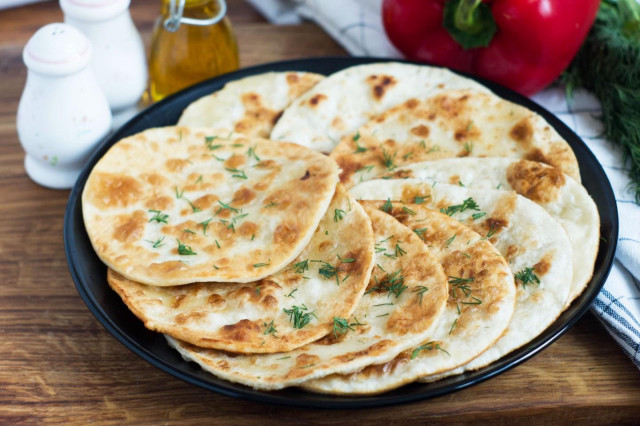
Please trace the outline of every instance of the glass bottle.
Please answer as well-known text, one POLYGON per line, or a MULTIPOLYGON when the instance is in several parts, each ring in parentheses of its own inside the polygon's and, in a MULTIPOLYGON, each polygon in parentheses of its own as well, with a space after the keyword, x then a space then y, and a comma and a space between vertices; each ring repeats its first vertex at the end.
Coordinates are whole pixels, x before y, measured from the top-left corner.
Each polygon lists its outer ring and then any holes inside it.
POLYGON ((162 0, 161 15, 154 27, 150 48, 149 67, 149 95, 152 101, 157 101, 188 86, 212 77, 238 69, 239 63, 237 44, 229 20, 226 16, 226 4, 224 0, 162 0))

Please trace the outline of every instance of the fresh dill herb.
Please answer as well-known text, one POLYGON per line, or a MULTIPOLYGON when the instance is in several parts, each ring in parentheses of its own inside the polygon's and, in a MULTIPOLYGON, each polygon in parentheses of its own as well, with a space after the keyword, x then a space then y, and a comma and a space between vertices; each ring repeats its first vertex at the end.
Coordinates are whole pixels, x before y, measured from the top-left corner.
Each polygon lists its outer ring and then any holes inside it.
POLYGON ((343 219, 343 217, 347 214, 344 210, 338 209, 334 209, 334 222, 338 222, 338 221, 343 219))
POLYGON ((217 161, 222 162, 227 161, 223 158, 219 157, 214 154, 211 154, 211 156, 215 158, 217 161))
POLYGON ((455 234, 445 242, 445 246, 448 247, 455 239, 457 235, 458 234, 455 234))
POLYGON ((420 146, 421 147, 426 150, 426 144, 424 139, 422 140, 421 140, 419 144, 420 146))
POLYGON ((391 212, 393 208, 393 207, 389 197, 386 202, 384 204, 380 209, 382 211, 386 213, 390 213, 391 212))
POLYGON ((476 213, 472 215, 473 220, 476 220, 480 218, 485 216, 486 214, 486 212, 479 212, 481 213, 476 213))
POLYGON ((397 298, 399 298, 403 291, 409 287, 404 285, 404 277, 401 273, 403 268, 401 268, 390 274, 387 274, 380 284, 384 290, 388 290, 388 297, 392 294, 397 298))
POLYGON ((293 296, 293 293, 297 291, 298 289, 296 288, 294 289, 287 295, 285 297, 295 298, 295 296, 293 296))
POLYGON ((426 153, 429 154, 433 152, 436 152, 440 150, 440 147, 437 145, 435 145, 431 147, 430 148, 426 153))
POLYGON ((412 210, 405 206, 402 207, 402 208, 404 212, 405 212, 411 215, 416 215, 415 211, 412 210))
POLYGON ((452 325, 449 331, 449 336, 452 333, 455 328, 457 324, 458 319, 456 318, 452 324, 452 325))
POLYGON ((218 270, 220 268, 214 264, 213 265, 214 269, 218 270))
POLYGON ((366 152, 368 149, 360 145, 359 144, 358 142, 360 138, 360 135, 358 131, 354 136, 353 139, 354 144, 355 142, 356 150, 352 153, 359 153, 366 152))
POLYGON ((470 198, 465 199, 462 204, 449 206, 445 209, 440 209, 440 212, 445 214, 451 216, 456 213, 460 212, 464 212, 466 210, 474 210, 478 211, 480 210, 478 205, 473 198, 469 197, 470 198))
POLYGON ((168 223, 167 220, 169 218, 169 214, 164 214, 160 211, 158 210, 149 210, 149 212, 155 214, 149 219, 149 223, 154 222, 154 221, 160 223, 168 223))
POLYGON ((464 252, 461 252, 465 257, 470 258, 472 257, 468 254, 469 253, 464 252))
POLYGON ((213 145, 213 142, 219 137, 217 136, 206 136, 205 139, 205 144, 209 150, 214 150, 219 148, 223 145, 213 145))
POLYGON ((524 289, 529 284, 535 284, 539 285, 540 281, 533 271, 535 270, 535 267, 526 267, 514 275, 515 279, 521 282, 524 289))
POLYGON ((472 302, 466 301, 462 301, 461 303, 465 305, 478 305, 482 303, 482 300, 477 298, 473 296, 470 298, 474 300, 472 302))
POLYGON ((338 269, 326 261, 313 260, 310 262, 319 262, 323 264, 318 269, 319 274, 327 278, 331 278, 335 277, 338 285, 340 284, 338 273, 338 269))
POLYGON ((204 221, 199 223, 200 226, 201 224, 203 231, 203 235, 207 236, 206 232, 210 222, 213 218, 210 218, 204 221))
POLYGON ((414 153, 414 151, 410 151, 410 152, 404 155, 403 156, 403 160, 407 161, 414 153))
POLYGON ((383 147, 382 152, 383 158, 383 162, 385 166, 389 171, 393 171, 396 167, 395 162, 395 158, 397 154, 398 153, 394 152, 393 155, 389 154, 383 147))
POLYGON ((181 255, 196 255, 197 253, 193 251, 191 247, 180 242, 180 240, 176 240, 178 244, 178 253, 181 255))
POLYGON ((343 258, 339 255, 337 256, 341 263, 351 263, 355 262, 355 259, 353 258, 343 258))
POLYGON ((486 240, 492 237, 497 231, 498 230, 495 224, 492 223, 488 232, 486 236, 481 238, 482 240, 486 240))
POLYGON ((200 174, 198 178, 195 182, 195 184, 197 184, 203 182, 203 176, 201 175, 200 174))
POLYGON ((269 208, 278 206, 279 204, 273 201, 270 201, 269 204, 265 205, 264 208, 269 208))
POLYGON ((466 186, 459 180, 458 183, 459 186, 464 187, 466 186))
POLYGON ((261 287, 257 286, 259 287, 256 287, 255 291, 257 295, 260 295, 261 291, 261 287))
POLYGON ((289 320, 293 323, 293 327, 297 329, 301 329, 305 326, 310 323, 313 318, 317 318, 314 312, 304 312, 309 310, 304 304, 300 306, 293 306, 289 309, 283 308, 285 314, 289 315, 289 320))
POLYGON ((473 148, 473 142, 465 142, 464 147, 465 151, 469 154, 472 152, 473 148))
POLYGON ((258 268, 266 266, 269 266, 270 264, 270 262, 266 263, 257 263, 253 265, 254 268, 258 268))
POLYGON ((397 243, 395 247, 395 257, 399 257, 407 253, 406 252, 406 251, 402 249, 398 243, 397 243))
POLYGON ((449 280, 448 282, 451 286, 451 292, 453 297, 457 299, 457 290, 461 290, 465 297, 470 297, 472 290, 468 284, 474 281, 474 277, 468 278, 463 278, 459 277, 449 276, 449 280))
POLYGON ((415 229, 412 231, 420 237, 420 238, 424 239, 424 233, 429 229, 427 228, 418 228, 420 229, 415 229))
POLYGON ((411 359, 412 359, 416 358, 421 351, 426 350, 433 350, 434 348, 441 351, 450 355, 447 351, 442 348, 438 343, 432 341, 427 343, 420 346, 413 350, 411 357, 411 359))
POLYGON ((275 338, 276 336, 277 331, 274 325, 274 320, 270 320, 272 321, 269 323, 264 322, 263 326, 266 328, 263 334, 265 335, 272 334, 275 338))
POLYGON ((225 210, 229 210, 234 213, 240 213, 242 209, 238 209, 231 206, 230 205, 218 200, 218 203, 222 206, 217 210, 216 215, 220 213, 221 211, 225 210))
POLYGON ((165 238, 165 236, 161 236, 155 241, 145 240, 148 242, 152 244, 152 248, 158 248, 163 246, 166 244, 162 242, 165 238))
POLYGON ((382 317, 390 315, 388 314, 390 313, 386 313, 384 314, 378 315, 375 317, 382 317))
POLYGON ((215 240, 214 240, 217 247, 220 248, 221 248, 221 247, 217 239, 215 240))
POLYGON ((416 196, 414 199, 414 204, 420 204, 424 203, 426 199, 430 198, 430 195, 425 195, 427 196, 416 196))
POLYGON ((295 263, 293 268, 295 269, 295 272, 301 274, 308 270, 309 268, 308 264, 309 260, 307 258, 306 260, 295 263))
POLYGON ((503 183, 499 183, 496 188, 496 189, 500 189, 502 184, 503 183))
POLYGON ((255 151, 255 146, 253 147, 249 147, 247 151, 247 155, 250 159, 252 157, 257 161, 261 161, 260 159, 257 155, 255 151))
POLYGON ((184 189, 180 191, 179 191, 177 187, 175 187, 175 190, 176 198, 179 199, 181 198, 184 192, 184 189))
POLYGON ((232 173, 232 177, 234 178, 243 179, 248 179, 248 178, 244 170, 241 170, 229 168, 226 168, 224 169, 232 173))
POLYGON ((192 234, 196 234, 193 230, 187 229, 183 229, 184 234, 185 233, 192 234))
POLYGON ((286 356, 282 357, 275 360, 282 360, 291 358, 291 356, 286 356))
POLYGON ((192 208, 192 212, 195 213, 202 211, 201 209, 197 207, 194 203, 186 198, 184 198, 190 206, 192 208))
POLYGON ((428 291, 429 290, 428 287, 424 286, 417 286, 411 291, 418 294, 417 295, 419 299, 419 303, 421 306, 424 293, 428 291))
POLYGON ((234 234, 235 232, 235 223, 234 221, 230 221, 225 219, 221 219, 219 222, 223 224, 227 229, 231 229, 234 234))
POLYGON ((385 303, 377 304, 373 305, 374 307, 385 306, 393 306, 393 303, 392 302, 389 302, 385 303))
POLYGON ((354 330, 350 325, 347 319, 339 317, 333 317, 333 331, 334 335, 336 338, 340 335, 345 334, 350 330, 354 331, 354 330))

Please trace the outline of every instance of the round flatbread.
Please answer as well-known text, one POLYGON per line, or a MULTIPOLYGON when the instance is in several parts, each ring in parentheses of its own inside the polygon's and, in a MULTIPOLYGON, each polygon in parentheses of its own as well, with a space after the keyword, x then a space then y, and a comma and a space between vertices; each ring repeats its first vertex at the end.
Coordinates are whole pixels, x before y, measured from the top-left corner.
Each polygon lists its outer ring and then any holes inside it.
POLYGON ((472 189, 439 183, 434 186, 414 179, 368 181, 351 189, 354 196, 364 199, 376 199, 384 196, 407 203, 421 201, 425 206, 440 210, 473 229, 491 242, 506 259, 515 277, 517 293, 515 310, 505 334, 489 349, 466 365, 463 369, 475 369, 483 367, 532 340, 552 324, 564 309, 569 296, 572 280, 572 248, 565 231, 542 207, 524 197, 509 191, 472 189))
POLYGON ((197 283, 180 286, 164 287, 148 286, 131 281, 110 270, 108 277, 109 283, 133 312, 144 322, 146 327, 199 346, 243 353, 272 353, 292 350, 324 336, 332 330, 334 317, 349 318, 365 290, 373 267, 374 249, 373 233, 370 220, 362 208, 340 185, 332 202, 310 242, 298 257, 281 271, 264 279, 249 283, 197 283))
POLYGON ((353 133, 370 119, 388 109, 413 98, 424 98, 446 90, 471 88, 481 92, 490 92, 487 88, 474 81, 442 68, 393 62, 353 66, 330 75, 292 103, 284 112, 271 133, 271 139, 284 140, 300 144, 322 152, 331 152, 343 136, 353 133))
MULTIPOLYGON (((169 338, 169 343, 179 351, 185 359, 197 362, 204 369, 219 377, 260 389, 278 389, 332 373, 356 371, 369 364, 389 361, 401 351, 420 344, 423 339, 432 334, 437 320, 444 309, 447 293, 447 281, 440 264, 415 234, 388 215, 374 209, 367 211, 371 218, 376 242, 375 266, 367 290, 351 317, 333 318, 333 331, 323 338, 287 353, 250 355, 241 355, 200 348, 169 338)), ((351 259, 342 258, 341 262, 351 263, 351 259)), ((291 296, 296 300, 297 291, 291 296)), ((274 332, 276 339, 280 333, 274 332)))
POLYGON ((528 109, 500 98, 490 93, 473 90, 449 90, 428 98, 422 98, 416 95, 402 104, 394 107, 371 119, 368 123, 343 136, 340 142, 331 154, 341 168, 341 181, 348 187, 384 173, 391 172, 404 165, 421 161, 455 157, 505 157, 534 160, 555 166, 576 180, 580 181, 579 167, 574 153, 566 141, 540 116, 528 109))
POLYGON ((364 205, 384 209, 422 238, 425 245, 443 266, 449 287, 447 306, 436 328, 427 339, 405 351, 389 362, 370 365, 357 373, 349 375, 334 375, 302 384, 305 389, 326 393, 351 394, 367 394, 383 392, 413 381, 426 374, 450 369, 467 362, 480 354, 496 341, 506 328, 514 309, 516 291, 512 274, 505 260, 489 242, 456 220, 428 208, 423 205, 362 201, 364 205))
POLYGON ((195 101, 186 108, 178 121, 178 125, 194 127, 208 127, 241 133, 247 136, 268 137, 274 125, 284 110, 289 104, 324 78, 324 76, 312 73, 290 71, 292 72, 270 72, 247 77, 227 83, 222 89, 195 101))
POLYGON ((513 190, 539 204, 556 220, 561 224, 567 233, 573 249, 573 279, 568 300, 568 304, 581 294, 592 276, 599 245, 600 225, 598 210, 585 188, 576 181, 555 168, 536 162, 503 158, 459 158, 423 162, 408 165, 397 171, 398 174, 431 183, 437 182, 461 185, 471 188, 513 190))
POLYGON ((127 278, 144 284, 162 286, 214 281, 247 282, 266 277, 283 268, 307 245, 331 201, 338 179, 338 170, 332 159, 298 145, 253 138, 223 136, 211 130, 180 127, 167 127, 147 130, 116 143, 94 167, 83 192, 82 202, 85 227, 96 253, 105 264, 127 278))

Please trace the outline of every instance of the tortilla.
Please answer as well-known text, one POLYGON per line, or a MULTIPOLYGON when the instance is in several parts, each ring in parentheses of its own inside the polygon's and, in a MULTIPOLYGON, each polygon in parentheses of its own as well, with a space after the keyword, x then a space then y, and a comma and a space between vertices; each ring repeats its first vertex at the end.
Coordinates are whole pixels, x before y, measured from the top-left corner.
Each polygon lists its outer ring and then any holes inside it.
POLYGON ((370 220, 360 205, 340 186, 311 241, 298 257, 282 270, 264 279, 246 284, 228 283, 197 283, 181 286, 162 287, 148 286, 131 281, 110 270, 108 278, 109 283, 133 312, 152 330, 168 334, 198 346, 243 353, 267 353, 289 351, 322 337, 331 332, 334 317, 349 318, 367 287, 373 264, 373 233, 370 220))
POLYGON ((526 108, 502 99, 490 93, 473 90, 451 90, 428 97, 420 97, 418 93, 405 102, 374 117, 367 123, 343 136, 331 155, 342 169, 341 181, 348 187, 408 164, 428 160, 456 157, 504 157, 533 160, 553 165, 580 182, 579 167, 575 155, 566 141, 540 116, 526 108))
POLYGON ((222 89, 195 101, 186 108, 178 121, 178 125, 194 127, 208 127, 241 133, 247 136, 253 136, 267 138, 282 112, 289 104, 325 77, 321 75, 312 73, 292 71, 288 72, 270 72, 247 77, 227 83, 222 89))
POLYGON ((298 145, 252 138, 222 136, 212 130, 181 127, 166 127, 148 130, 117 142, 94 167, 85 186, 82 201, 85 226, 96 253, 105 264, 127 278, 144 284, 163 286, 212 281, 247 282, 264 278, 283 268, 307 245, 331 201, 338 179, 338 170, 332 159, 298 145))
POLYGON ((576 181, 555 168, 536 162, 503 158, 460 158, 431 161, 407 165, 396 173, 431 183, 437 182, 463 185, 469 188, 514 190, 519 194, 526 197, 542 206, 549 214, 564 227, 573 249, 573 275, 568 304, 581 294, 592 276, 599 245, 600 223, 597 207, 584 187, 576 181))
POLYGON ((350 67, 330 75, 292 103, 284 112, 271 133, 270 139, 290 141, 326 153, 331 152, 343 136, 351 134, 373 117, 390 108, 416 97, 422 99, 446 90, 457 89, 472 89, 482 92, 490 93, 487 88, 474 81, 442 68, 394 62, 361 65, 350 67))
MULTIPOLYGON (((366 209, 372 220, 376 244, 375 267, 366 292, 351 317, 335 318, 332 332, 322 339, 286 353, 241 355, 200 348, 169 338, 169 343, 179 351, 185 359, 197 362, 204 369, 219 377, 260 389, 277 389, 298 384, 306 380, 321 377, 331 373, 356 371, 369 364, 389 361, 401 351, 419 345, 422 340, 431 334, 444 307, 447 296, 447 281, 440 264, 415 234, 388 215, 374 209, 366 209)), ((351 262, 346 257, 343 262, 351 262)))
POLYGON ((390 362, 371 365, 357 373, 349 375, 334 375, 302 384, 305 389, 318 392, 344 394, 367 394, 383 392, 413 381, 426 374, 450 369, 469 361, 480 354, 496 341, 506 329, 514 309, 516 291, 512 274, 505 260, 489 242, 454 219, 430 209, 424 205, 391 203, 376 201, 363 201, 363 205, 383 208, 424 240, 424 244, 443 266, 449 287, 447 307, 434 332, 420 343, 401 353, 390 362))

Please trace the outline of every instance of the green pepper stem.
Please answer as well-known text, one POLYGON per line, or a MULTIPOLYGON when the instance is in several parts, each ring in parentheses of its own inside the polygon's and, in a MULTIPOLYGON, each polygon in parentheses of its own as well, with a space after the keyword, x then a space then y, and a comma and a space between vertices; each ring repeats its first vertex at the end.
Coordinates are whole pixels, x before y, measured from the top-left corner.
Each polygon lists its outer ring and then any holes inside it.
POLYGON ((482 4, 482 0, 461 0, 455 12, 454 21, 456 28, 469 34, 473 34, 477 33, 483 29, 483 24, 477 19, 478 17, 476 13, 477 8, 482 4))

